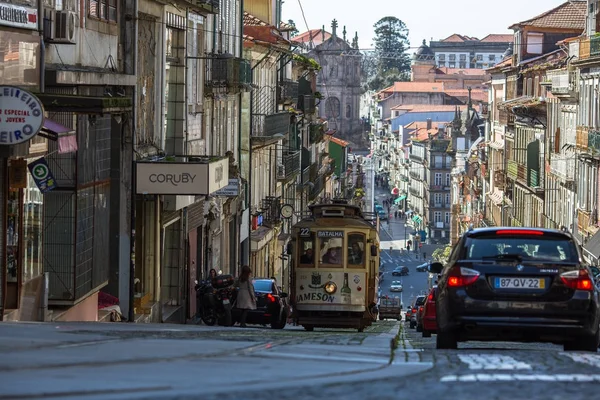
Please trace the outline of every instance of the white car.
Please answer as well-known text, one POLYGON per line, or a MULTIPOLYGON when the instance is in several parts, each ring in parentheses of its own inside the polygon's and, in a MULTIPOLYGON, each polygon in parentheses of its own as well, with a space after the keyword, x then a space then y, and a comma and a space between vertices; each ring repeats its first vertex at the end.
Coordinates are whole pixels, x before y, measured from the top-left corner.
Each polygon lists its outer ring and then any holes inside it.
POLYGON ((393 281, 390 287, 390 291, 393 292, 402 292, 403 290, 403 288, 400 282, 401 281, 393 281))

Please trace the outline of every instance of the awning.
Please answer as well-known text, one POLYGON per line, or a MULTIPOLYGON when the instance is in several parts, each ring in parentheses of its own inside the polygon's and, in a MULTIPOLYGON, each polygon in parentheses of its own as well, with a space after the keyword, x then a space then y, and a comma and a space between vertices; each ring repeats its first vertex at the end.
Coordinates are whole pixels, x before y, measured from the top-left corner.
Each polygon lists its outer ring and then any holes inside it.
POLYGON ((39 135, 53 141, 58 141, 58 153, 63 154, 77 151, 78 148, 76 139, 75 130, 59 123, 49 118, 45 118, 44 123, 39 135))
POLYGON ((274 232, 271 228, 264 226, 260 226, 255 230, 250 233, 251 239, 251 252, 255 252, 261 249, 268 243, 272 240, 274 236, 274 232))
POLYGON ((583 247, 584 251, 584 255, 596 260, 600 259, 600 231, 595 234, 587 241, 583 247))
POLYGON ((416 215, 412 217, 412 221, 416 223, 420 223, 422 222, 422 218, 420 216, 416 215))
POLYGON ((403 195, 394 200, 394 203, 397 204, 398 204, 405 199, 406 199, 407 196, 405 195, 403 195))

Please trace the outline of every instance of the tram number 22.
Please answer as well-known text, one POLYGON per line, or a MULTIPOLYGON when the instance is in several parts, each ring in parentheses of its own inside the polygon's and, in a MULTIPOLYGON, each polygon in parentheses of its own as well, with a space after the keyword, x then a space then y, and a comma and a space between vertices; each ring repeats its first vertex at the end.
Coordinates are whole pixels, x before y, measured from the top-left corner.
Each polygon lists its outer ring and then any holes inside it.
POLYGON ((310 237, 311 233, 309 228, 301 228, 300 231, 300 236, 303 237, 310 237))

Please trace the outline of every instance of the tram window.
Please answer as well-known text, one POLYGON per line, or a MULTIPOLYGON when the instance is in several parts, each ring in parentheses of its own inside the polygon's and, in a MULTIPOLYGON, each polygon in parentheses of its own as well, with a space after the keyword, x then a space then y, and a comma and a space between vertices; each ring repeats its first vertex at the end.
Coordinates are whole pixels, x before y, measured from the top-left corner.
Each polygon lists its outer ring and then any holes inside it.
POLYGON ((365 235, 361 233, 353 233, 348 236, 348 265, 362 266, 364 265, 365 257, 365 235))
POLYGON ((321 264, 325 264, 329 267, 342 267, 343 259, 343 254, 342 250, 343 240, 340 238, 320 238, 320 252, 321 264))
POLYGON ((314 233, 310 233, 310 235, 305 237, 300 236, 299 240, 300 246, 300 263, 299 261, 300 266, 309 267, 314 267, 314 233))

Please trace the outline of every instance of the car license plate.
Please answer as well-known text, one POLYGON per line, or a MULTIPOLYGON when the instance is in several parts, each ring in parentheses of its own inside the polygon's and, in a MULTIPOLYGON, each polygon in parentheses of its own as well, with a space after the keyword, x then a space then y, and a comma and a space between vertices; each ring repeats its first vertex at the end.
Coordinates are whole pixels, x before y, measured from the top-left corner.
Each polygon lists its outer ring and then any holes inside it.
POLYGON ((545 289, 545 278, 533 278, 511 277, 495 277, 494 287, 497 289, 545 289))
POLYGON ((223 304, 230 304, 230 303, 229 299, 225 299, 221 302, 223 302, 223 304))

